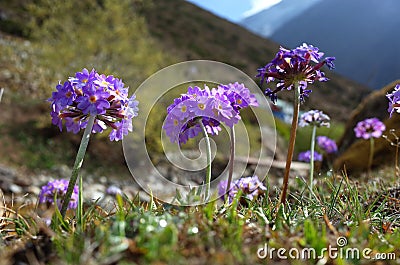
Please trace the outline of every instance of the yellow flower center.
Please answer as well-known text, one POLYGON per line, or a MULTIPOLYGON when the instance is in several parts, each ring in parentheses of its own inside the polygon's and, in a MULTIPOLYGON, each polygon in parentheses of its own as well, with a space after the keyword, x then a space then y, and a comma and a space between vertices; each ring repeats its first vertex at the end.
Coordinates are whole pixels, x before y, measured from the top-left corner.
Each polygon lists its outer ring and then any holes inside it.
POLYGON ((185 113, 187 110, 187 106, 183 106, 182 105, 181 112, 185 113))
POLYGON ((174 126, 177 126, 179 122, 177 121, 179 120, 174 119, 174 126))
POLYGON ((89 97, 89 101, 92 103, 95 103, 97 101, 97 97, 94 95, 93 95, 89 97))
POLYGON ((199 102, 198 107, 200 110, 204 110, 205 109, 205 105, 202 103, 200 103, 199 102))
POLYGON ((237 104, 241 105, 242 104, 242 100, 240 99, 238 99, 236 100, 237 104))

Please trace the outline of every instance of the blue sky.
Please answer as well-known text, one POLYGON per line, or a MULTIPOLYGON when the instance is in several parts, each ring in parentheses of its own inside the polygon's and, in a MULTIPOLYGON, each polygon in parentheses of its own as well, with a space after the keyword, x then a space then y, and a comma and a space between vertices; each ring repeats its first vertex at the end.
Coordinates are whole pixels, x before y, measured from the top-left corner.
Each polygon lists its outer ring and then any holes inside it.
POLYGON ((246 16, 252 15, 277 3, 281 0, 187 0, 187 1, 195 4, 215 14, 233 22, 237 22, 246 16))

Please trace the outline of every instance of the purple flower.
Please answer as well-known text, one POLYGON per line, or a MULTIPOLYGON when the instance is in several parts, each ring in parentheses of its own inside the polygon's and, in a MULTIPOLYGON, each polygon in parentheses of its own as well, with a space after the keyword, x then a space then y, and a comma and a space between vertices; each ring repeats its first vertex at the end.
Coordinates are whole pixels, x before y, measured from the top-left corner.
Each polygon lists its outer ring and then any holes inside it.
POLYGON ((242 197, 251 201, 255 200, 259 196, 263 194, 267 189, 264 185, 258 178, 256 175, 252 177, 243 177, 232 182, 228 194, 226 191, 227 181, 221 181, 218 186, 218 194, 221 199, 225 199, 224 198, 227 193, 229 203, 233 203, 232 202, 238 192, 241 191, 242 197))
POLYGON ((62 84, 60 82, 56 87, 57 91, 52 93, 52 97, 49 99, 52 107, 51 111, 52 123, 58 126, 62 130, 64 122, 67 131, 77 133, 82 129, 86 128, 89 115, 95 115, 96 117, 92 131, 94 133, 98 133, 102 132, 109 127, 112 129, 109 136, 110 140, 120 140, 132 130, 132 118, 138 115, 138 102, 134 95, 128 98, 128 89, 121 80, 112 76, 100 75, 94 69, 90 72, 84 68, 81 72, 77 72, 74 77, 69 77, 67 81, 62 84))
POLYGON ((377 118, 369 118, 362 121, 358 122, 354 130, 355 133, 357 138, 359 138, 368 139, 372 137, 377 138, 381 137, 381 136, 384 130, 385 132, 386 126, 377 118))
POLYGON ((188 108, 192 107, 190 111, 194 113, 192 114, 195 116, 203 117, 201 116, 209 117, 214 114, 213 111, 213 106, 214 100, 215 99, 210 96, 199 96, 195 98, 195 105, 194 103, 191 107, 192 100, 185 101, 185 104, 186 102, 188 108))
POLYGON ((88 90, 85 96, 79 96, 76 101, 78 103, 77 108, 81 110, 82 110, 83 114, 92 114, 90 115, 104 114, 106 110, 110 107, 110 102, 107 100, 110 95, 108 92, 100 90, 88 90))
POLYGON ((323 53, 316 47, 303 43, 303 45, 291 50, 286 49, 281 47, 273 60, 265 66, 258 69, 258 73, 257 77, 261 77, 261 83, 277 81, 276 89, 273 90, 269 88, 265 89, 265 94, 270 97, 271 101, 275 103, 277 99, 277 93, 283 89, 291 90, 295 84, 299 85, 300 91, 300 98, 303 102, 312 90, 307 89, 308 84, 312 84, 315 81, 319 81, 323 82, 328 80, 320 69, 326 64, 330 69, 334 69, 334 57, 327 57, 322 60, 323 53))
MULTIPOLYGON (((298 158, 299 161, 302 161, 308 163, 311 161, 311 151, 309 150, 307 151, 306 151, 299 153, 298 158)), ((322 155, 315 151, 314 152, 314 161, 322 161, 323 159, 322 155)))
POLYGON ((316 138, 318 146, 328 154, 335 153, 336 153, 338 149, 335 141, 329 138, 330 137, 323 136, 319 136, 316 138))
POLYGON ((217 89, 213 89, 218 93, 222 93, 221 92, 226 95, 233 108, 236 110, 239 110, 246 107, 251 106, 257 107, 258 103, 254 95, 250 93, 249 89, 244 86, 244 84, 240 84, 237 82, 233 83, 231 83, 227 85, 219 85, 217 89))
MULTIPOLYGON (((46 185, 42 186, 41 191, 39 195, 39 203, 45 203, 54 204, 54 199, 56 199, 57 204, 58 208, 61 208, 62 200, 63 200, 68 188, 69 181, 64 179, 61 179, 57 180, 49 181, 46 185)), ((74 209, 77 207, 78 199, 78 192, 79 190, 77 185, 75 185, 73 191, 70 202, 69 201, 68 209, 74 209)))
POLYGON ((309 126, 315 126, 319 127, 324 126, 329 127, 330 125, 330 117, 319 110, 310 110, 300 116, 299 126, 302 127, 309 126))
POLYGON ((106 190, 106 193, 110 195, 114 195, 114 196, 118 194, 122 194, 122 190, 118 187, 114 185, 109 186, 106 190))
POLYGON ((56 87, 57 91, 52 93, 52 97, 57 103, 54 108, 60 109, 65 107, 65 106, 73 104, 74 100, 75 100, 77 95, 76 95, 75 91, 70 83, 68 81, 63 84, 63 86, 60 82, 56 87))
POLYGON ((243 84, 235 83, 233 84, 223 85, 210 89, 206 86, 202 89, 198 87, 189 87, 187 93, 182 95, 178 98, 174 99, 174 103, 167 107, 168 113, 163 126, 167 136, 170 138, 171 142, 186 143, 189 139, 194 137, 201 133, 202 129, 199 123, 200 122, 204 125, 208 133, 214 135, 218 134, 221 129, 220 124, 223 123, 229 127, 234 126, 240 119, 240 109, 250 106, 259 106, 254 96, 250 92, 243 84))
POLYGON ((394 111, 400 113, 400 84, 397 84, 392 92, 392 93, 387 94, 386 97, 387 97, 389 101, 389 105, 388 112, 390 113, 390 117, 391 117, 394 111))
POLYGON ((85 87, 87 84, 91 84, 95 79, 97 73, 93 68, 91 72, 90 73, 87 69, 83 69, 82 72, 77 72, 75 75, 75 77, 71 77, 69 78, 70 82, 75 86, 73 87, 81 88, 85 87))
POLYGON ((68 132, 72 132, 71 131, 76 134, 77 133, 82 129, 86 127, 87 122, 82 121, 79 117, 72 118, 70 117, 66 117, 63 119, 67 122, 65 124, 68 132))

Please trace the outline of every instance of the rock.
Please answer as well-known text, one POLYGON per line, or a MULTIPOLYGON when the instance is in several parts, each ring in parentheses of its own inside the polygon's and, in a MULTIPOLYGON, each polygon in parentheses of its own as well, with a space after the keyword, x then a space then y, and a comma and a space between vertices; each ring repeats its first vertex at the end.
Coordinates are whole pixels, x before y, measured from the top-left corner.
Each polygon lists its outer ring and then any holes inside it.
POLYGON ((23 188, 13 183, 12 182, 9 186, 9 191, 15 194, 19 194, 23 193, 23 188))
POLYGON ((37 196, 40 194, 41 190, 41 188, 37 186, 33 185, 28 187, 27 187, 26 191, 29 193, 34 194, 37 196))
POLYGON ((94 201, 98 199, 102 199, 105 195, 105 186, 101 184, 92 184, 85 187, 84 188, 83 194, 85 199, 92 200, 94 201))
MULTIPOLYGON (((399 79, 379 90, 372 93, 362 101, 358 107, 352 112, 345 128, 345 131, 342 137, 338 142, 339 154, 337 158, 334 162, 334 170, 342 170, 345 166, 348 173, 351 172, 358 172, 367 170, 370 145, 369 140, 357 139, 354 133, 354 128, 358 122, 368 118, 376 117, 385 123, 386 127, 385 135, 387 135, 389 140, 396 142, 395 136, 390 133, 390 129, 394 129, 398 136, 400 136, 400 115, 395 113, 393 114, 392 118, 389 118, 388 107, 388 101, 386 97, 387 93, 393 90, 396 84, 400 83, 399 79)), ((394 163, 396 148, 392 146, 389 141, 383 138, 375 139, 374 158, 372 165, 374 167, 390 163, 394 163)))
POLYGON ((0 188, 5 192, 13 192, 18 191, 18 193, 22 192, 22 188, 20 187, 27 187, 33 184, 30 178, 20 176, 17 172, 16 170, 4 166, 0 166, 0 188), (14 188, 14 191, 10 190, 14 188))
POLYGON ((54 176, 57 178, 69 178, 71 175, 72 169, 66 165, 58 165, 54 167, 54 173, 58 176, 54 176))

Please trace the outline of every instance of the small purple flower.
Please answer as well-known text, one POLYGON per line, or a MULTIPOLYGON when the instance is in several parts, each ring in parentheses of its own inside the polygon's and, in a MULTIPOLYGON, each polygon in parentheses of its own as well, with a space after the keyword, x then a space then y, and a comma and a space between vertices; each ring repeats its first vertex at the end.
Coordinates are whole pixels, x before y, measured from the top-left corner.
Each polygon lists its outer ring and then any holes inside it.
POLYGON ((377 118, 369 118, 362 121, 358 122, 354 130, 355 133, 357 138, 370 139, 371 137, 375 138, 379 138, 382 134, 384 130, 385 132, 386 126, 377 118))
POLYGON ((109 186, 106 190, 106 193, 110 195, 113 195, 114 196, 118 194, 122 194, 122 190, 118 187, 114 185, 109 186))
MULTIPOLYGON (((41 203, 45 203, 54 204, 54 200, 56 197, 56 200, 58 208, 61 208, 61 205, 68 188, 69 181, 64 179, 61 179, 57 180, 49 181, 46 185, 42 186, 41 191, 39 195, 39 202, 41 203)), ((69 201, 68 209, 74 209, 77 207, 78 199, 78 192, 79 190, 77 185, 75 185, 73 191, 70 202, 69 201)))
POLYGON ((81 110, 82 110, 83 114, 92 114, 90 115, 104 114, 106 110, 110 107, 110 103, 107 99, 110 95, 108 92, 100 90, 95 90, 93 91, 88 91, 85 96, 81 96, 77 98, 76 102, 78 103, 77 108, 81 110))
POLYGON ((52 124, 57 125, 55 126, 59 127, 60 131, 62 130, 62 118, 60 117, 60 113, 57 111, 55 111, 56 107, 56 105, 53 105, 52 107, 53 109, 50 114, 52 118, 52 124))
MULTIPOLYGON (((298 157, 298 161, 302 161, 308 163, 311 161, 311 151, 309 150, 307 151, 306 151, 299 153, 298 157)), ((315 151, 314 152, 314 161, 322 161, 323 159, 322 155, 315 151)))
MULTIPOLYGON (((209 117, 213 115, 213 109, 212 107, 214 99, 209 96, 200 96, 196 98, 196 104, 194 104, 194 107, 190 110, 193 112, 194 116, 198 116, 200 117, 202 116, 209 117)), ((185 102, 187 103, 191 103, 191 100, 189 100, 185 102)))
POLYGON ((323 136, 319 136, 316 138, 318 146, 328 154, 335 153, 336 153, 338 149, 335 141, 329 138, 330 137, 323 136))
POLYGON ((55 103, 55 107, 60 109, 65 107, 65 106, 73 104, 74 100, 75 100, 77 95, 76 95, 75 91, 70 83, 71 82, 66 81, 63 85, 60 82, 56 87, 57 91, 52 93, 52 99, 53 97, 55 103))
POLYGON ((389 101, 389 105, 388 112, 390 113, 390 117, 392 116, 393 112, 397 112, 400 113, 400 84, 397 84, 392 92, 392 93, 387 94, 386 97, 387 97, 389 101))
POLYGON ((225 199, 224 198, 227 193, 229 203, 233 203, 232 202, 238 192, 241 191, 242 197, 251 201, 255 200, 259 196, 263 194, 267 189, 264 185, 258 178, 256 175, 252 177, 243 177, 232 182, 228 194, 226 191, 227 181, 221 181, 218 186, 218 194, 221 199, 225 199))
POLYGON ((70 77, 64 84, 59 83, 56 87, 57 91, 52 93, 50 100, 52 108, 51 113, 52 123, 56 125, 62 130, 63 126, 63 121, 68 132, 78 133, 82 129, 86 129, 88 118, 91 114, 96 116, 92 133, 99 133, 103 131, 108 127, 112 128, 109 138, 116 141, 120 140, 132 130, 132 118, 138 115, 138 102, 134 95, 128 98, 128 89, 121 80, 112 76, 100 75, 94 69, 90 72, 85 68, 81 72, 77 72, 74 77, 70 77))
POLYGON ((87 122, 82 122, 82 120, 78 117, 73 118, 69 117, 65 117, 64 119, 66 122, 66 128, 68 132, 72 132, 71 131, 75 134, 78 133, 81 129, 86 127, 87 122))
POLYGON ((69 79, 72 84, 76 87, 81 88, 85 87, 87 84, 91 84, 95 79, 97 73, 93 68, 91 72, 90 73, 87 69, 83 69, 82 72, 77 72, 75 75, 75 77, 70 77, 69 79))
MULTIPOLYGON (((178 137, 180 138, 178 139, 180 144, 184 144, 187 143, 188 140, 195 137, 201 133, 202 131, 202 130, 201 126, 197 123, 190 125, 188 125, 191 124, 190 122, 182 129, 183 133, 180 133, 178 137)), ((215 129, 213 128, 209 130, 213 130, 213 133, 215 129)), ((210 127, 205 127, 208 128, 210 127)), ((211 133, 210 131, 209 133, 211 133)), ((214 132, 213 134, 215 134, 214 132)), ((203 123, 204 125, 204 122, 203 123)))
POLYGON ((330 117, 319 110, 310 110, 300 116, 299 126, 301 127, 310 126, 315 126, 319 127, 324 126, 329 127, 330 125, 330 117))
POLYGON ((189 87, 187 93, 182 95, 178 98, 174 99, 174 103, 167 107, 168 113, 163 128, 172 142, 185 143, 190 139, 198 135, 202 130, 199 121, 204 125, 208 133, 214 135, 218 134, 221 129, 220 124, 223 123, 229 127, 234 126, 240 119, 240 109, 250 106, 259 106, 254 96, 243 84, 235 83, 233 84, 223 85, 210 89, 206 86, 202 89, 198 87, 189 87))
POLYGON ((219 85, 217 89, 213 90, 218 92, 216 93, 221 93, 221 92, 226 95, 230 103, 235 110, 239 110, 243 108, 245 108, 249 106, 258 107, 258 103, 255 97, 255 95, 251 94, 249 90, 244 84, 240 84, 237 82, 234 83, 231 83, 227 85, 219 85))
POLYGON ((312 84, 316 81, 324 82, 328 80, 320 69, 326 64, 330 69, 334 69, 334 57, 327 57, 322 60, 323 53, 316 47, 303 43, 303 45, 291 50, 286 49, 281 47, 273 60, 265 66, 258 69, 258 73, 257 77, 261 77, 261 83, 269 83, 277 80, 276 89, 273 90, 269 88, 265 89, 265 94, 270 97, 271 101, 275 103, 277 99, 277 93, 283 89, 291 90, 295 84, 299 85, 300 91, 300 98, 303 102, 312 90, 307 89, 308 84, 312 84))

